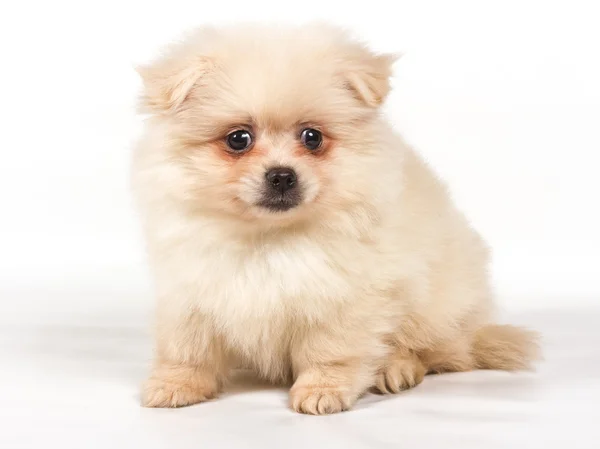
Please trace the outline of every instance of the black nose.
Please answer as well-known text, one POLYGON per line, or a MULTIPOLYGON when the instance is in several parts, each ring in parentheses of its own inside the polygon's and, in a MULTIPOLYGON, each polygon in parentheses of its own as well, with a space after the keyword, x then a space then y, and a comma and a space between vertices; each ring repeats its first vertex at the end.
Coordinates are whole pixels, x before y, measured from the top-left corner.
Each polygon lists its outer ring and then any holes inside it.
POLYGON ((297 177, 295 172, 293 169, 285 167, 276 167, 268 170, 265 176, 271 188, 278 192, 282 193, 282 194, 296 187, 297 183, 297 177))

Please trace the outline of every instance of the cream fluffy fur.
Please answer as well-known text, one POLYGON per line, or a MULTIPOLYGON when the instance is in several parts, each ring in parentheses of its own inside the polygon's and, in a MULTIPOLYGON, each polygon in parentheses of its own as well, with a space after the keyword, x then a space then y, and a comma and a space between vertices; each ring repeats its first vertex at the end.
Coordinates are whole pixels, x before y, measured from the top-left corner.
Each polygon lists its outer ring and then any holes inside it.
POLYGON ((492 324, 492 299, 487 272, 488 249, 451 201, 445 187, 422 160, 381 117, 379 109, 388 92, 393 56, 374 54, 336 28, 317 24, 287 29, 248 25, 222 29, 203 28, 170 48, 160 60, 139 70, 144 82, 143 110, 151 116, 134 154, 133 183, 143 221, 158 300, 155 368, 143 389, 142 404, 152 407, 176 407, 200 402, 217 395, 232 368, 248 367, 270 381, 292 384, 289 404, 296 411, 318 415, 346 410, 368 389, 394 393, 420 383, 426 373, 492 368, 512 370, 528 367, 537 352, 534 334, 520 328, 492 324), (304 201, 288 212, 271 212, 256 205, 264 188, 264 171, 275 164, 289 166, 296 170, 304 201), (223 141, 228 132, 240 128, 251 129, 256 141, 251 150, 240 156, 230 154, 223 141), (322 131, 325 139, 319 152, 312 153, 297 142, 300 128, 309 125, 322 131))

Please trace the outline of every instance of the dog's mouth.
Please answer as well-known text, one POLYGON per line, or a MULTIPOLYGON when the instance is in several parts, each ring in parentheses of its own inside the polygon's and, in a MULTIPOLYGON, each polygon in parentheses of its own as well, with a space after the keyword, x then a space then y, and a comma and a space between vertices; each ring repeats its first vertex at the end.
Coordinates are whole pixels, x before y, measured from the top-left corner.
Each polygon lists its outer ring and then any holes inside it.
POLYGON ((302 196, 300 192, 296 191, 291 191, 293 192, 277 193, 269 192, 264 195, 262 199, 258 202, 258 206, 271 212, 278 213, 285 212, 293 209, 299 206, 302 201, 302 196))

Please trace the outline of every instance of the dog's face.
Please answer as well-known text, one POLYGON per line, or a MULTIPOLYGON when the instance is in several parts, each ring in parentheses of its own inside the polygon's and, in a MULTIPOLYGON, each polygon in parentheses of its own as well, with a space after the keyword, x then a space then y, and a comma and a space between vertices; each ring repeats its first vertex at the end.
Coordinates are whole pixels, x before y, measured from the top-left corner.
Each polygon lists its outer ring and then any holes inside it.
POLYGON ((337 30, 315 27, 298 30, 268 30, 253 28, 220 31, 203 30, 169 52, 165 58, 150 67, 140 69, 145 84, 144 107, 168 130, 170 143, 166 160, 180 171, 179 194, 193 207, 250 221, 282 224, 312 217, 331 208, 350 207, 354 202, 363 201, 369 189, 370 177, 377 176, 375 165, 378 142, 377 112, 389 89, 388 79, 393 58, 387 55, 375 56, 337 30))

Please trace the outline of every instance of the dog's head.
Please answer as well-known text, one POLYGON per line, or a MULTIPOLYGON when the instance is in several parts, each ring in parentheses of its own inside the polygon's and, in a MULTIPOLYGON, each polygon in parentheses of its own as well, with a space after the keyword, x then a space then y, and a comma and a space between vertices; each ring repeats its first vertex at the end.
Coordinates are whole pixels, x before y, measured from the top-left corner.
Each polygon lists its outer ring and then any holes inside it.
POLYGON ((390 55, 376 55, 338 29, 320 25, 312 25, 303 28, 279 29, 250 26, 217 30, 203 29, 170 49, 162 59, 139 70, 144 82, 143 109, 154 116, 168 132, 167 161, 178 170, 180 194, 192 207, 256 222, 282 224, 313 217, 323 211, 348 207, 365 199, 378 175, 377 156, 380 130, 378 110, 389 90, 389 78, 394 57, 390 55))

